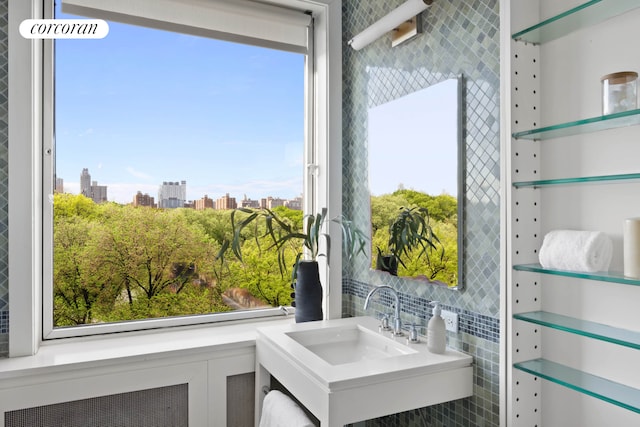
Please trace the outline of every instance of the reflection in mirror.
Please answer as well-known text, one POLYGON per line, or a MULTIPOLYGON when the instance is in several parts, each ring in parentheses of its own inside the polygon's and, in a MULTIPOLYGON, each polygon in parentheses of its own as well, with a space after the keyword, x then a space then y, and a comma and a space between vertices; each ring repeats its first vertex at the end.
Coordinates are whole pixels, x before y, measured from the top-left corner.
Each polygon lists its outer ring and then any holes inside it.
POLYGON ((462 114, 461 110, 462 78, 450 79, 387 103, 371 108, 368 113, 369 182, 371 196, 372 242, 372 267, 395 275, 420 278, 459 289, 462 282, 462 231, 462 221, 464 153, 462 135, 462 114))

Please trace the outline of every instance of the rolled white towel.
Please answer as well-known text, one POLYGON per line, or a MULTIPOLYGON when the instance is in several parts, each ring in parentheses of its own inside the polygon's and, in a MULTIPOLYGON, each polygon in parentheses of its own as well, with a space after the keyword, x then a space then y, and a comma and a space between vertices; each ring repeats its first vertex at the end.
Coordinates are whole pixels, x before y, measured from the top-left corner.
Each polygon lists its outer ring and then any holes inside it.
POLYGON ((263 404, 259 427, 314 427, 314 425, 304 412, 293 400, 283 393, 277 390, 273 390, 268 393, 264 399, 263 404))
POLYGON ((539 261, 543 268, 586 272, 607 271, 610 265, 613 249, 612 241, 605 233, 597 231, 555 230, 545 235, 539 254, 539 261))

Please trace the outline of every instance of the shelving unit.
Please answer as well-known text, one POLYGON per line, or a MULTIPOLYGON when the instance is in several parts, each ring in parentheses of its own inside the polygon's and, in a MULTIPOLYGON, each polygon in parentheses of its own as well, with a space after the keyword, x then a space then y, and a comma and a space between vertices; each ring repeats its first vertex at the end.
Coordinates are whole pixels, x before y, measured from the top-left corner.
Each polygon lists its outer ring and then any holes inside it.
POLYGON ((534 129, 513 133, 512 137, 516 139, 539 140, 545 140, 577 135, 590 133, 640 124, 640 108, 635 110, 627 111, 580 120, 534 129))
POLYGON ((514 188, 522 188, 531 187, 536 188, 563 185, 585 184, 604 183, 610 183, 640 180, 640 173, 635 173, 631 174, 607 175, 600 176, 578 177, 541 180, 525 181, 520 181, 512 183, 514 188))
POLYGON ((604 21, 612 17, 629 11, 638 7, 636 0, 592 0, 552 17, 512 35, 513 40, 538 44, 542 44, 565 36, 572 32, 604 21))
MULTIPOLYGON (((567 176, 561 161, 548 161, 550 153, 575 153, 568 161, 580 161, 582 150, 594 150, 598 138, 610 144, 613 129, 640 125, 640 109, 541 126, 540 111, 547 107, 559 112, 576 106, 574 99, 563 99, 557 105, 553 97, 563 97, 564 93, 544 93, 547 87, 559 88, 551 80, 559 76, 566 77, 567 93, 579 94, 583 87, 570 87, 581 80, 574 77, 583 70, 578 66, 564 71, 569 59, 587 64, 591 55, 623 55, 625 51, 617 43, 619 39, 608 39, 599 46, 597 37, 609 37, 604 29, 617 28, 619 16, 640 8, 639 0, 591 0, 574 7, 575 2, 568 0, 538 0, 534 3, 515 0, 504 0, 510 3, 511 47, 509 51, 510 65, 511 111, 509 161, 510 196, 507 211, 510 254, 507 258, 511 272, 507 281, 510 296, 507 309, 509 337, 507 359, 511 368, 508 372, 507 424, 517 426, 546 425, 565 425, 567 419, 585 426, 600 425, 587 415, 579 421, 571 418, 578 412, 592 410, 590 403, 578 408, 563 404, 565 393, 573 393, 571 402, 582 402, 583 394, 611 404, 610 425, 640 425, 640 389, 637 377, 629 379, 614 369, 603 369, 604 377, 592 375, 589 364, 583 365, 579 347, 569 349, 576 354, 563 358, 553 346, 561 346, 557 335, 543 341, 541 336, 548 330, 555 330, 592 344, 586 346, 608 345, 613 353, 640 351, 640 335, 635 324, 620 328, 589 320, 590 309, 583 309, 585 319, 569 315, 556 302, 554 310, 544 309, 543 296, 564 295, 549 285, 564 286, 562 278, 567 278, 566 289, 586 289, 578 292, 594 292, 581 284, 582 280, 600 283, 597 293, 608 286, 626 285, 616 289, 640 300, 640 280, 627 277, 619 271, 589 273, 543 268, 537 261, 544 230, 554 229, 549 224, 559 223, 566 228, 587 222, 607 228, 611 216, 583 215, 578 207, 595 206, 584 199, 595 198, 589 186, 605 183, 607 194, 620 195, 621 203, 629 203, 629 185, 640 183, 640 173, 588 174, 589 166, 571 169, 583 172, 568 178, 537 179, 541 176, 567 176), (524 25, 536 10, 558 10, 563 2, 569 6, 565 10, 530 26, 524 25), (578 194, 570 190, 547 192, 545 188, 575 185, 583 187, 578 194), (580 200, 583 205, 547 208, 544 203, 572 203, 568 200, 580 200), (542 391, 554 393, 546 400, 547 414, 543 416, 542 391), (567 388, 547 388, 539 378, 567 388), (608 47, 608 52, 594 52, 592 46, 608 47), (561 218, 544 218, 549 211, 561 218), (538 76, 548 71, 544 84, 538 76), (581 149, 584 136, 591 142, 581 149), (555 149, 566 143, 570 149, 555 149), (549 141, 542 150, 540 141, 549 141), (577 31, 580 35, 565 37, 577 31)), ((621 152, 622 157, 640 155, 634 148, 633 153, 621 152)), ((614 163, 611 170, 629 170, 614 163)), ((639 37, 634 28, 628 40, 639 37)), ((620 235, 618 257, 622 257, 620 235)), ((630 208, 640 209, 639 202, 630 208)))
POLYGON ((515 314, 514 318, 520 320, 567 332, 607 342, 640 350, 640 333, 597 323, 557 314, 543 311, 515 314))
POLYGON ((640 413, 640 390, 616 383, 600 377, 588 374, 564 365, 556 363, 543 359, 537 359, 514 364, 515 368, 564 386, 574 390, 591 396, 637 413, 640 413))
POLYGON ((523 271, 575 278, 591 280, 614 283, 636 286, 640 286, 640 279, 636 279, 625 277, 622 272, 612 272, 614 271, 589 273, 563 270, 558 270, 545 268, 538 264, 522 264, 520 265, 513 265, 513 269, 517 271, 523 271))

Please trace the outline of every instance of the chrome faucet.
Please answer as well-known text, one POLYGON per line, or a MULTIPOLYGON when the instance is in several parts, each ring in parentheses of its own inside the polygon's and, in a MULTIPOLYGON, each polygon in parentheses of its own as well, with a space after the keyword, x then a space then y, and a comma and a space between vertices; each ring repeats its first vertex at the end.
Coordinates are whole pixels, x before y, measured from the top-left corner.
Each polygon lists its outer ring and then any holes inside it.
POLYGON ((400 317, 400 304, 399 297, 396 291, 390 286, 386 285, 382 285, 374 288, 369 292, 365 300, 364 307, 365 311, 368 307, 369 301, 371 297, 376 292, 382 289, 387 289, 393 294, 395 302, 394 322, 393 333, 396 336, 400 336, 404 335, 402 331, 402 325, 400 317))

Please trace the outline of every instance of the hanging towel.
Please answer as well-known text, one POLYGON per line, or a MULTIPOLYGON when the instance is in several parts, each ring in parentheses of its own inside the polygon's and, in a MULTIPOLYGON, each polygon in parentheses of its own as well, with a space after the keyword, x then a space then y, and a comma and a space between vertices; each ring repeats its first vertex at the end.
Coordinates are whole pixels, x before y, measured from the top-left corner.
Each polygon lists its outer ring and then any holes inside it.
POLYGON ((275 390, 271 390, 264 399, 261 417, 259 427, 314 427, 314 425, 309 419, 302 409, 290 398, 282 392, 275 390))
POLYGON ((539 261, 543 268, 584 272, 608 271, 611 260, 613 249, 612 241, 605 233, 596 231, 558 230, 554 230, 545 235, 539 254, 539 261))

